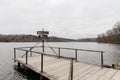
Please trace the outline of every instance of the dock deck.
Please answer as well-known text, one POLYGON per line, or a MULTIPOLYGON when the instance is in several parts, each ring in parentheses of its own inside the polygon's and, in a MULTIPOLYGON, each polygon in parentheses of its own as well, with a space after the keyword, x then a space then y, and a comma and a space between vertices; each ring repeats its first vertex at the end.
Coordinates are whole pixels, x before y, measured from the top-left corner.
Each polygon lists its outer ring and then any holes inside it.
MULTIPOLYGON (((43 60, 44 62, 43 66, 44 66, 42 74, 41 71, 41 58, 40 56, 34 57, 28 57, 28 62, 26 65, 26 58, 16 58, 16 61, 21 64, 22 64, 28 68, 29 68, 37 73, 38 73, 46 77, 51 80, 71 80, 69 79, 70 73, 69 75, 70 71, 70 60, 65 59, 61 58, 60 59, 56 57, 52 57, 44 55, 42 56, 44 56, 43 60)), ((119 80, 120 78, 120 71, 118 70, 113 69, 111 68, 107 68, 103 67, 103 68, 99 66, 92 65, 79 62, 74 61, 73 66, 73 80, 119 80)))

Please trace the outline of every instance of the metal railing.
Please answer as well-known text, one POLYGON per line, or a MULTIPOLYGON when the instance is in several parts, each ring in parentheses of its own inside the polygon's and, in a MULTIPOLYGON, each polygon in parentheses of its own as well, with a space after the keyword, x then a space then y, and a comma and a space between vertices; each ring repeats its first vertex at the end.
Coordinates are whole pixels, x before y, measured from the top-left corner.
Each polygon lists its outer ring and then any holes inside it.
MULTIPOLYGON (((70 80, 73 80, 73 61, 74 59, 77 63, 78 59, 77 60, 78 52, 78 51, 82 51, 95 52, 99 52, 101 55, 101 67, 103 67, 103 55, 104 51, 88 50, 82 49, 69 48, 55 47, 50 47, 44 46, 46 48, 58 49, 58 55, 47 54, 42 52, 33 51, 24 49, 27 48, 33 48, 31 47, 24 47, 14 48, 14 60, 16 63, 16 50, 25 51, 26 53, 25 54, 26 58, 25 56, 26 60, 25 64, 27 65, 28 64, 28 60, 29 56, 28 58, 29 51, 31 53, 41 54, 41 74, 43 71, 43 69, 44 65, 43 67, 44 62, 43 64, 43 57, 44 59, 43 55, 55 57, 61 58, 68 59, 71 61, 70 64, 70 80), (75 54, 75 58, 73 57, 65 57, 61 55, 61 49, 69 50, 73 50, 75 54)), ((34 48, 41 48, 42 46, 37 46, 34 48)))
MULTIPOLYGON (((76 51, 75 52, 75 59, 77 63, 78 59, 77 60, 78 56, 78 51, 82 51, 93 52, 97 52, 101 54, 101 67, 105 66, 103 64, 103 55, 104 51, 91 50, 81 49, 69 48, 56 47, 50 47, 50 48, 58 49, 58 55, 60 59, 61 55, 61 51, 60 53, 61 49, 72 50, 76 51)), ((47 47, 46 45, 45 47, 47 47)), ((48 48, 49 48, 49 47, 48 47, 48 48)))

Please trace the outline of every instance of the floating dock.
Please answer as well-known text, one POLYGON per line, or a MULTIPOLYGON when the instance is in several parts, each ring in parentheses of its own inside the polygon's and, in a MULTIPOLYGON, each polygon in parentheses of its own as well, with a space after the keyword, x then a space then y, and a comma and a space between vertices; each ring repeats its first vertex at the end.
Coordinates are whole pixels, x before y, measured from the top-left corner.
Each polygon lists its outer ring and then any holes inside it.
MULTIPOLYGON (((60 56, 60 49, 62 49, 64 48, 58 48, 58 50, 59 56, 45 54, 45 53, 38 52, 32 51, 28 49, 19 48, 15 48, 14 51, 14 58, 15 62, 16 62, 23 65, 39 74, 40 74, 51 80, 119 80, 120 78, 120 71, 118 70, 117 70, 110 68, 106 68, 102 66, 98 66, 84 63, 78 62, 76 59, 78 58, 68 58, 60 56), (19 50, 26 51, 26 53, 25 57, 19 58, 16 57, 16 50, 19 50), (41 55, 37 56, 28 57, 28 53, 30 52, 34 53, 38 53, 41 55)), ((76 51, 74 52, 77 53, 77 49, 71 49, 76 51)), ((90 51, 92 50, 84 50, 80 49, 80 50, 85 51, 90 51)), ((99 52, 97 51, 92 51, 94 52, 99 52)), ((27 47, 25 48, 29 48, 31 47, 27 47)), ((102 57, 101 57, 101 59, 104 59, 102 57)), ((104 63, 102 62, 101 62, 102 64, 104 63)), ((57 48, 56 46, 55 48, 57 48)), ((65 49, 66 49, 65 47, 64 50, 65 49)), ((101 53, 103 53, 102 51, 101 53)), ((102 61, 104 60, 102 60, 100 60, 102 61)), ((77 57, 77 54, 76 55, 77 57)))

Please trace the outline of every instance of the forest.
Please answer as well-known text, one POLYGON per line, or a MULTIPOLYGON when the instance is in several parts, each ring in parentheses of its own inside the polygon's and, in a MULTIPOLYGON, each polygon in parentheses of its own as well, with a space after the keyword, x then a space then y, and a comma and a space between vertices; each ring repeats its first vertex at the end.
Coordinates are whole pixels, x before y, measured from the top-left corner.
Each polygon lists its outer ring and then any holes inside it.
MULTIPOLYGON (((6 35, 0 34, 0 42, 39 42, 41 40, 38 36, 34 35, 23 35, 25 34, 21 35, 20 34, 18 35, 6 35)), ((75 41, 77 40, 64 38, 59 37, 51 36, 47 38, 46 41, 51 42, 68 42, 75 41)))
POLYGON ((113 27, 109 30, 108 30, 104 33, 98 35, 97 40, 97 42, 103 43, 107 43, 120 44, 120 22, 117 22, 117 23, 113 25, 113 27))

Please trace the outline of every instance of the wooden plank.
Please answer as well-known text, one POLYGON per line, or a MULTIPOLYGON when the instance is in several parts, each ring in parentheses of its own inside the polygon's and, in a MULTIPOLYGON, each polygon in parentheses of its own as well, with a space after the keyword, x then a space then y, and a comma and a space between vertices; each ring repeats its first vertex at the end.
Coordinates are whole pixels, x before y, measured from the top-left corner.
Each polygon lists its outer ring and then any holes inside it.
POLYGON ((80 80, 96 80, 100 77, 104 75, 108 70, 109 72, 109 69, 108 68, 105 68, 101 69, 92 74, 88 74, 90 75, 80 80))
MULTIPOLYGON (((70 76, 69 72, 71 72, 69 70, 70 66, 68 66, 67 69, 65 67, 63 71, 62 69, 62 72, 60 72, 57 74, 62 76, 58 79, 60 80, 68 80, 69 75, 70 76), (67 70, 67 71, 66 72, 66 70, 67 70)), ((73 72, 74 70, 73 76, 75 72, 81 69, 82 70, 86 65, 87 67, 87 64, 79 63, 74 62, 74 67, 73 72)), ((65 66, 66 66, 66 65, 65 64, 65 66)))
POLYGON ((118 71, 111 69, 109 71, 102 76, 101 77, 100 76, 98 80, 109 80, 114 74, 115 73, 118 71))
MULTIPOLYGON (((83 77, 84 77, 89 74, 92 73, 97 70, 101 68, 95 67, 97 66, 93 66, 91 67, 87 70, 83 72, 76 77, 74 77, 75 80, 79 80, 83 77)), ((76 75, 76 74, 75 73, 75 75, 76 75)))
POLYGON ((120 78, 120 71, 118 70, 111 78, 110 80, 119 80, 120 78))
MULTIPOLYGON (((49 57, 44 55, 44 66, 43 71, 45 72, 41 73, 41 64, 40 66, 41 61, 40 56, 36 57, 28 57, 28 65, 25 64, 26 59, 24 58, 17 58, 16 61, 22 64, 36 72, 43 75, 51 80, 68 80, 69 78, 70 72, 69 74, 70 70, 70 60, 68 60, 61 58, 49 57)), ((73 77, 73 80, 119 80, 120 78, 120 71, 118 70, 116 70, 108 68, 102 68, 98 66, 88 64, 77 62, 74 61, 73 77)))
POLYGON ((88 65, 84 67, 80 69, 79 69, 75 72, 74 73, 74 78, 78 77, 79 75, 85 72, 94 66, 90 65, 88 65))
POLYGON ((68 62, 61 62, 63 61, 53 64, 47 66, 47 64, 45 67, 45 71, 48 72, 57 71, 55 70, 60 68, 59 67, 63 66, 64 68, 64 65, 68 62))
POLYGON ((96 66, 93 71, 89 72, 86 74, 80 77, 78 80, 87 80, 88 77, 92 77, 90 76, 103 68, 96 66))

